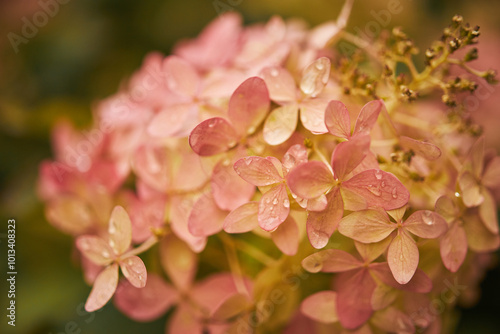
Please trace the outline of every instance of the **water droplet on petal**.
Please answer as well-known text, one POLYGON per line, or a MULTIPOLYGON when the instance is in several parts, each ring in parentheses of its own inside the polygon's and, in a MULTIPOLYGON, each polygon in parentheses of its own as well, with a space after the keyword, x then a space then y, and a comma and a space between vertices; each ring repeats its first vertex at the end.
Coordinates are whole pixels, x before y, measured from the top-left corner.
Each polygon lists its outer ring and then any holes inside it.
POLYGON ((454 196, 455 194, 455 197, 459 198, 461 196, 459 192, 455 192, 454 196))
POLYGON ((386 184, 385 183, 383 180, 381 183, 381 187, 384 188, 386 184))
POLYGON ((297 199, 297 195, 293 193, 291 194, 292 196, 292 198, 297 199))
POLYGON ((109 244, 113 249, 115 246, 115 242, 113 240, 109 240, 109 244))
POLYGON ((383 176, 382 173, 382 171, 380 170, 376 170, 375 172, 375 176, 377 180, 381 180, 383 176))
POLYGON ((251 158, 245 158, 245 160, 244 160, 246 165, 249 166, 252 162, 253 159, 251 158))
POLYGON ((102 255, 107 258, 110 256, 109 252, 105 250, 103 252, 102 250, 102 255))
POLYGON ((276 68, 272 68, 270 72, 270 75, 273 77, 277 77, 279 73, 278 69, 276 68))
POLYGON ((428 225, 433 225, 434 223, 434 217, 431 211, 424 211, 422 218, 425 224, 428 225))
POLYGON ((315 69, 322 70, 324 69, 324 64, 321 62, 316 62, 315 67, 317 68, 315 69))
POLYGON ((128 259, 127 263, 129 264, 127 265, 132 265, 133 263, 132 259, 128 259))
POLYGON ((404 257, 401 253, 400 258, 400 260, 403 261, 404 259, 404 257))
POLYGON ((270 198, 266 198, 265 203, 268 204, 271 202, 270 198))
POLYGON ((227 159, 227 158, 223 160, 222 163, 223 166, 229 166, 230 162, 230 159, 227 159))
POLYGON ((273 206, 274 205, 278 204, 278 199, 276 198, 274 198, 272 204, 273 202, 273 206))
POLYGON ((286 208, 289 208, 290 207, 290 203, 288 199, 285 199, 283 202, 283 206, 286 208))
POLYGON ((372 185, 369 185, 367 188, 372 194, 378 197, 381 196, 381 192, 379 188, 372 185))
POLYGON ((398 198, 397 189, 398 188, 394 188, 392 191, 392 196, 394 199, 398 198))
POLYGON ((249 133, 249 135, 254 133, 256 129, 256 127, 254 126, 252 126, 248 128, 247 133, 248 135, 249 133))

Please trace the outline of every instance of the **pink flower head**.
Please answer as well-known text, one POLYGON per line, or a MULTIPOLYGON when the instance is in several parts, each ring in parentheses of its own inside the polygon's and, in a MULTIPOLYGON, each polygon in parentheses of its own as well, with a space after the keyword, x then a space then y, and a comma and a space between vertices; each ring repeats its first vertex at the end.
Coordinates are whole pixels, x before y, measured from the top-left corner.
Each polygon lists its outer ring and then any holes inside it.
POLYGON ((194 128, 189 137, 189 143, 194 152, 201 156, 209 156, 225 152, 234 147, 245 137, 254 133, 265 117, 270 107, 269 93, 263 80, 257 77, 252 77, 243 82, 233 93, 229 102, 228 113, 229 121, 220 117, 216 117, 205 120, 194 128))
POLYGON ((118 281, 118 267, 120 267, 124 275, 130 283, 137 288, 141 288, 145 286, 147 278, 147 273, 146 268, 142 260, 137 256, 127 253, 132 241, 132 228, 130 218, 124 209, 120 206, 116 206, 113 211, 109 221, 108 238, 104 239, 100 237, 91 235, 85 235, 81 236, 76 239, 76 245, 80 252, 91 261, 96 264, 105 267, 97 277, 94 282, 92 290, 85 305, 86 312, 92 312, 104 306, 112 297, 117 287, 118 281))
POLYGON ((318 161, 312 161, 299 165, 288 174, 287 181, 292 192, 305 199, 313 199, 327 193, 328 205, 325 211, 309 213, 307 223, 307 228, 309 239, 314 247, 319 248, 324 247, 335 230, 344 213, 344 205, 348 205, 350 210, 359 210, 371 207, 378 207, 388 210, 396 209, 406 204, 409 198, 409 192, 396 177, 389 173, 378 169, 369 169, 352 176, 348 176, 363 160, 366 156, 369 148, 370 141, 368 135, 361 134, 351 138, 350 140, 337 145, 332 155, 331 168, 322 162, 318 161))
POLYGON ((434 239, 440 236, 446 232, 447 228, 446 221, 438 214, 432 211, 426 210, 420 210, 413 213, 404 221, 402 220, 406 208, 402 208, 389 212, 396 222, 396 223, 391 222, 388 215, 383 210, 377 209, 371 209, 355 212, 345 217, 340 221, 339 228, 340 233, 359 242, 366 243, 376 243, 390 237, 392 241, 389 243, 387 258, 389 267, 396 281, 401 284, 407 284, 412 278, 417 268, 419 260, 419 251, 416 243, 410 235, 410 233, 422 238, 434 239))

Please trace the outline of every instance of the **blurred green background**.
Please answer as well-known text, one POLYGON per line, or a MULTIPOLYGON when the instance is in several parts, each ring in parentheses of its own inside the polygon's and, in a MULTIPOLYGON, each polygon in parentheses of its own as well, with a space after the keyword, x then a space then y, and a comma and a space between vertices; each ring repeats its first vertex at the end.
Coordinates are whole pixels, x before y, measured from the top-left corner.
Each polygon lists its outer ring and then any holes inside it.
MULTIPOLYGON (((0 0, 0 268, 6 268, 6 239, 7 219, 14 218, 17 222, 17 325, 14 330, 6 325, 5 311, 1 312, 0 333, 112 333, 163 332, 166 316, 150 324, 133 323, 109 305, 92 315, 83 311, 83 305, 90 290, 83 280, 81 272, 71 259, 71 238, 59 232, 46 222, 41 204, 34 193, 40 160, 51 158, 50 131, 56 121, 63 116, 83 128, 91 123, 91 103, 115 92, 121 82, 139 67, 144 56, 154 50, 168 54, 177 39, 196 36, 204 26, 218 15, 216 3, 225 3, 242 14, 246 24, 267 20, 275 14, 285 17, 301 17, 312 25, 336 18, 343 2, 338 0, 216 0, 142 0, 102 0, 96 1, 62 0, 57 12, 25 43, 19 43, 17 53, 8 38, 9 33, 20 35, 26 19, 31 21, 47 0, 0 0)), ((454 14, 461 13, 470 23, 481 25, 482 40, 489 52, 490 67, 500 68, 497 58, 500 51, 500 2, 483 0, 469 1, 422 1, 400 0, 401 13, 392 17, 386 28, 401 25, 423 50, 435 39, 454 14)), ((498 267, 489 273, 482 285, 483 295, 476 307, 462 310, 458 333, 500 333, 500 271, 498 267)), ((359 0, 354 3, 353 13, 347 29, 352 33, 374 19, 373 13, 387 8, 388 1, 359 0)), ((6 309, 6 269, 0 271, 1 286, 0 310, 6 309)), ((489 101, 482 101, 486 109, 498 95, 494 94, 489 101)))

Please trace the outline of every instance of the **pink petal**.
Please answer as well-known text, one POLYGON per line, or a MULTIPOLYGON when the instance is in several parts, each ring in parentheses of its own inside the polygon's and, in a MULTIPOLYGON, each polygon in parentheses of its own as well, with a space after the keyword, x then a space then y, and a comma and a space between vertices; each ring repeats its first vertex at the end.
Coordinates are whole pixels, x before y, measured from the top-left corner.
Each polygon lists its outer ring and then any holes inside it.
POLYGON ((147 131, 151 136, 163 138, 168 137, 184 137, 189 135, 190 133, 198 123, 199 107, 195 104, 176 104, 171 106, 168 106, 163 109, 153 117, 148 126, 147 131))
POLYGON ((76 176, 72 167, 57 161, 42 161, 39 166, 39 178, 37 184, 37 193, 41 199, 46 200, 54 198, 63 192, 67 191, 71 186, 71 184, 74 180, 76 176))
POLYGON ((209 236, 217 233, 222 230, 223 222, 228 212, 219 209, 215 202, 211 193, 205 193, 196 201, 190 214, 188 220, 188 226, 189 232, 195 236, 209 236))
POLYGON ((76 238, 76 246, 81 253, 88 259, 94 263, 102 266, 110 264, 113 258, 113 251, 110 247, 106 241, 99 237, 90 235, 84 235, 76 238))
POLYGON ((56 228, 66 233, 73 235, 80 235, 91 230, 96 220, 89 205, 82 199, 78 197, 69 195, 61 195, 49 201, 46 207, 45 212, 48 221, 56 228))
POLYGON ((202 324, 193 312, 195 312, 189 304, 185 303, 181 303, 177 308, 171 318, 167 327, 166 333, 171 334, 185 334, 189 333, 198 334, 202 334, 204 329, 202 324))
POLYGON ((197 255, 181 240, 172 234, 167 236, 161 241, 160 248, 160 258, 163 269, 176 287, 181 291, 187 291, 190 289, 196 273, 198 265, 198 260, 197 255))
POLYGON ((268 112, 270 105, 269 93, 265 83, 261 78, 255 77, 251 77, 243 82, 235 91, 230 98, 228 109, 228 117, 238 133, 244 136, 248 134, 254 133, 258 126, 261 124, 268 112))
MULTIPOLYGON (((294 334, 313 333, 317 333, 318 322, 315 321, 307 317, 301 312, 295 312, 294 314, 284 329, 283 334, 294 334)), ((250 325, 248 325, 249 332, 244 334, 251 334, 250 329, 250 325)))
POLYGON ((221 160, 214 168, 211 180, 211 184, 213 196, 216 203, 220 209, 230 211, 249 201, 255 192, 255 187, 244 180, 236 173, 231 164, 221 160))
POLYGON ((166 77, 166 82, 169 89, 179 94, 192 97, 197 93, 200 82, 200 79, 198 74, 194 67, 188 61, 176 56, 170 56, 164 59, 163 67, 166 77))
POLYGON ((345 329, 354 329, 365 323, 371 316, 373 312, 371 301, 376 285, 370 275, 368 270, 364 269, 358 270, 353 276, 349 273, 344 274, 349 276, 338 289, 337 302, 337 311, 340 322, 345 329))
POLYGON ((299 243, 299 230, 297 224, 293 218, 289 215, 283 223, 279 225, 277 229, 271 233, 271 237, 273 241, 276 245, 285 255, 292 256, 296 254, 298 249, 299 243))
POLYGON ((486 168, 482 177, 482 182, 484 186, 491 188, 495 188, 500 186, 500 157, 496 155, 489 163, 486 168))
POLYGON ((374 169, 365 171, 354 176, 350 179, 342 183, 342 187, 347 189, 359 195, 364 198, 370 207, 380 207, 386 210, 391 210, 399 208, 408 203, 409 197, 410 196, 409 192, 405 187, 395 176, 390 173, 379 170, 372 170, 374 169))
POLYGON ((283 143, 291 137, 297 126, 299 109, 296 104, 292 103, 274 109, 268 116, 264 124, 263 133, 264 140, 270 145, 278 145, 283 143))
POLYGON ((317 197, 323 194, 334 186, 335 181, 331 172, 325 164, 319 161, 311 161, 302 164, 293 169, 287 176, 287 183, 293 193, 299 196, 299 197, 308 199, 317 197))
POLYGON ((295 144, 289 148, 283 157, 282 164, 283 168, 288 172, 295 167, 300 164, 308 161, 308 157, 307 150, 304 145, 300 144, 295 144))
POLYGON ((399 140, 401 145, 405 148, 411 150, 416 154, 430 161, 438 159, 441 155, 441 151, 438 147, 433 144, 413 139, 409 137, 404 136, 400 136, 399 140))
POLYGON ((368 243, 378 242, 388 237, 394 230, 397 227, 396 224, 390 222, 389 218, 385 212, 380 210, 365 210, 354 212, 343 218, 340 222, 338 228, 339 232, 344 235, 359 242, 368 243))
POLYGON ((484 200, 484 198, 481 191, 481 187, 476 179, 471 172, 466 171, 460 175, 458 179, 458 183, 462 193, 462 199, 464 203, 467 207, 474 207, 480 205, 484 200))
POLYGON ((484 136, 481 136, 472 146, 470 152, 471 172, 475 178, 479 179, 483 173, 484 165, 484 157, 485 143, 484 136))
POLYGON ((436 238, 440 236, 446 232, 448 227, 447 222, 438 214, 432 211, 426 210, 419 210, 410 215, 403 225, 406 230, 422 238, 426 238, 431 239, 436 238))
POLYGON ((322 291, 309 296, 301 303, 300 309, 303 314, 316 321, 324 323, 333 323, 338 321, 336 302, 337 304, 337 293, 333 291, 322 291))
POLYGON ((114 305, 123 313, 135 321, 146 322, 152 321, 163 315, 171 306, 177 302, 179 295, 176 290, 169 285, 159 276, 155 274, 150 274, 145 288, 137 288, 133 286, 126 280, 121 280, 116 291, 114 298, 114 305))
POLYGON ((201 156, 209 156, 224 152, 235 146, 240 138, 231 124, 224 119, 219 117, 208 119, 202 122, 194 128, 189 137, 189 143, 195 153, 201 156))
POLYGON ((333 38, 340 32, 342 28, 337 25, 337 23, 333 21, 327 21, 315 27, 311 30, 307 39, 308 44, 315 49, 324 49, 333 38))
POLYGON ((403 221, 404 214, 406 213, 407 206, 403 206, 397 209, 387 211, 387 212, 395 221, 395 222, 399 223, 403 221))
MULTIPOLYGON (((376 287, 372 296, 372 306, 375 311, 387 308, 389 306, 394 303, 400 293, 396 290, 389 286, 385 284, 378 284, 376 287)), ((389 270, 389 274, 392 276, 389 270)))
POLYGON ((440 252, 442 261, 446 268, 452 272, 457 272, 463 263, 465 259, 467 252, 468 245, 467 244, 467 237, 464 228, 457 222, 453 222, 446 233, 446 234, 441 237, 440 242, 440 252))
POLYGON ((489 231, 483 223, 477 213, 467 213, 463 218, 463 227, 465 231, 469 248, 474 251, 479 252, 489 252, 498 249, 500 246, 500 238, 498 234, 494 234, 489 231))
POLYGON ((370 143, 370 138, 365 135, 361 135, 352 138, 351 140, 341 143, 336 146, 332 156, 332 166, 336 178, 341 180, 362 162, 368 152, 370 143))
POLYGON ((115 206, 112 212, 110 217, 108 230, 109 236, 109 244, 116 254, 121 254, 125 252, 130 247, 132 239, 132 224, 128 214, 123 207, 119 206, 115 206))
POLYGON ((188 192, 202 188, 208 180, 210 176, 198 155, 187 150, 180 155, 179 151, 171 152, 168 157, 169 161, 173 164, 172 169, 173 180, 171 185, 172 189, 181 192, 188 192))
POLYGON ((351 135, 351 126, 349 113, 345 105, 341 101, 331 100, 328 105, 325 112, 325 124, 331 134, 337 137, 348 139, 351 135))
POLYGON ((346 188, 347 187, 340 187, 340 189, 344 205, 345 210, 354 211, 364 210, 365 209, 369 207, 366 199, 364 198, 359 194, 346 188))
POLYGON ((414 275, 409 282, 405 284, 401 284, 396 281, 393 275, 387 262, 381 263, 372 263, 369 267, 372 273, 385 284, 386 284, 396 289, 418 293, 427 293, 431 291, 433 286, 430 278, 421 270, 417 268, 414 275))
POLYGON ((258 216, 259 226, 266 231, 273 231, 287 218, 290 211, 290 204, 285 184, 281 184, 274 187, 264 194, 260 200, 258 216))
POLYGON ((352 255, 343 250, 335 249, 327 249, 314 253, 307 257, 302 261, 302 265, 307 271, 315 273, 320 272, 324 272, 335 273, 349 271, 360 267, 364 264, 352 255))
POLYGON ((300 116, 301 122, 305 128, 315 134, 320 134, 327 133, 328 130, 324 122, 325 115, 325 111, 327 104, 327 100, 319 99, 310 99, 305 101, 300 104, 300 116))
POLYGON ((132 239, 134 243, 140 243, 152 236, 152 229, 161 227, 164 222, 166 204, 166 200, 164 196, 159 196, 150 200, 142 200, 136 199, 133 203, 129 210, 132 223, 132 239))
POLYGON ((435 211, 443 217, 447 222, 451 222, 456 219, 456 218, 459 214, 459 210, 454 201, 448 197, 446 196, 440 196, 436 202, 435 207, 435 211))
POLYGON ((353 135, 369 134, 371 130, 374 126, 377 120, 379 114, 383 108, 385 108, 384 104, 382 100, 375 100, 371 101, 364 105, 359 114, 353 131, 353 135))
MULTIPOLYGON (((249 299, 249 295, 237 293, 233 295, 225 300, 213 313, 211 319, 221 322, 229 320, 232 318, 234 318, 248 310, 252 305, 249 299)), ((220 328, 220 334, 228 333, 224 328, 220 328)), ((215 327, 213 330, 219 330, 219 328, 215 329, 215 327)), ((210 333, 215 333, 212 331, 210 331, 210 333)))
POLYGON ((294 79, 291 75, 287 70, 280 67, 268 67, 262 70, 261 75, 265 82, 269 91, 270 96, 273 101, 278 102, 288 102, 295 101, 296 97, 296 87, 294 79))
POLYGON ((371 319, 371 323, 377 327, 387 333, 415 333, 415 326, 412 318, 400 310, 394 307, 390 307, 383 310, 376 312, 371 319))
POLYGON ((103 307, 111 298, 115 292, 117 287, 118 281, 118 264, 114 263, 106 268, 99 274, 94 283, 93 287, 87 300, 85 306, 85 310, 88 312, 93 312, 103 307))
POLYGON ((321 57, 316 60, 305 68, 303 72, 302 78, 300 84, 300 88, 303 93, 308 96, 315 97, 321 92, 328 82, 330 73, 331 64, 329 59, 325 57, 321 57))
POLYGON ((195 202, 193 198, 186 196, 175 196, 171 199, 170 208, 170 215, 171 221, 170 225, 174 233, 181 239, 186 242, 193 251, 197 252, 201 252, 205 247, 207 240, 206 236, 194 236, 189 232, 188 225, 189 216, 191 212, 195 202))
POLYGON ((329 239, 336 229, 344 213, 343 201, 338 188, 334 188, 326 197, 327 201, 327 206, 323 211, 313 212, 309 212, 308 214, 306 226, 309 240, 312 246, 318 249, 325 247, 329 240, 329 239))
POLYGON ((316 212, 325 210, 328 204, 327 199, 325 195, 321 195, 317 197, 307 200, 306 206, 308 211, 312 211, 316 212))
POLYGON ((248 232, 259 226, 258 219, 258 214, 259 202, 249 202, 235 209, 230 213, 226 217, 224 221, 223 228, 225 232, 230 233, 243 233, 248 232))
POLYGON ((499 230, 497 212, 497 207, 494 199, 492 195, 489 190, 483 188, 483 192, 482 192, 484 199, 483 203, 479 207, 479 214, 483 223, 489 231, 495 234, 498 234, 499 230))
POLYGON ((124 275, 132 285, 138 288, 142 288, 146 285, 147 279, 147 271, 143 261, 137 256, 129 256, 119 262, 121 270, 124 275))
MULTIPOLYGON (((265 186, 277 183, 282 182, 282 177, 276 168, 272 160, 277 160, 276 158, 272 157, 263 158, 258 156, 250 156, 237 160, 234 165, 234 169, 239 176, 247 182, 256 186, 265 186)), ((281 165, 279 161, 276 162, 281 165)))
POLYGON ((181 41, 175 48, 173 53, 187 60, 198 68, 205 71, 211 70, 215 67, 222 66, 232 60, 241 46, 240 40, 241 38, 241 15, 232 11, 231 13, 225 13, 214 20, 208 25, 196 39, 185 41, 181 41))
MULTIPOLYGON (((191 293, 192 299, 203 309, 209 314, 211 315, 219 309, 228 299, 237 294, 240 293, 235 283, 235 279, 232 274, 226 273, 220 273, 209 276, 192 288, 191 293)), ((251 294, 251 285, 249 281, 245 279, 243 279, 244 288, 251 294)))
POLYGON ((151 144, 142 146, 136 150, 133 159, 133 167, 135 172, 140 180, 147 184, 147 185, 160 192, 164 192, 169 188, 171 181, 170 175, 171 173, 171 168, 169 164, 168 152, 166 147, 151 144))
POLYGON ((415 241, 402 230, 398 230, 398 233, 389 246, 387 257, 389 266, 394 277, 398 283, 405 284, 409 282, 413 276, 417 268, 419 260, 419 252, 415 241))
POLYGON ((354 243, 357 250, 361 257, 366 263, 370 263, 377 259, 381 255, 386 251, 388 247, 391 242, 391 238, 386 238, 381 241, 372 243, 363 243, 356 241, 354 243))

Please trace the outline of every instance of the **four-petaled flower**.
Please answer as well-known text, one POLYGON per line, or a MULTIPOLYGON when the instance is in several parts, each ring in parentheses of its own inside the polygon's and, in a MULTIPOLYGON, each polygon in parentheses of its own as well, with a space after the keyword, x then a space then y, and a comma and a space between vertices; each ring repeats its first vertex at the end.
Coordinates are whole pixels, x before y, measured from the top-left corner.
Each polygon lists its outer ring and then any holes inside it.
POLYGON ((318 161, 310 161, 299 165, 288 174, 287 181, 292 192, 305 199, 314 199, 327 193, 328 204, 325 210, 318 212, 309 212, 307 223, 307 231, 310 242, 316 248, 324 247, 335 230, 343 214, 345 205, 349 210, 359 210, 371 207, 378 207, 388 210, 399 208, 406 204, 409 198, 409 192, 397 178, 391 174, 378 169, 368 169, 350 177, 351 173, 365 158, 369 149, 370 140, 367 134, 359 134, 344 142, 337 145, 332 155, 331 164, 331 169, 325 163, 318 161))
POLYGON ((387 295, 391 288, 418 293, 428 293, 432 288, 432 282, 424 272, 419 269, 408 284, 400 284, 392 276, 387 262, 374 262, 385 250, 387 242, 371 244, 366 244, 355 242, 355 246, 362 259, 343 250, 333 249, 323 250, 306 257, 302 262, 304 268, 311 272, 317 272, 340 273, 336 285, 337 292, 329 291, 322 291, 310 296, 303 301, 301 308, 302 312, 308 316, 321 322, 330 323, 339 320, 343 327, 353 329, 362 325, 370 318, 375 310, 386 308, 395 300, 387 295))
POLYGON ((435 212, 428 210, 420 210, 413 213, 404 222, 403 219, 406 207, 388 212, 394 218, 395 223, 391 222, 386 212, 379 209, 371 209, 354 212, 342 219, 339 224, 339 232, 348 237, 359 242, 366 243, 376 243, 390 237, 392 239, 388 247, 387 259, 391 272, 398 283, 403 284, 407 284, 412 278, 416 272, 419 260, 419 251, 416 243, 410 235, 410 233, 422 238, 434 239, 440 236, 447 231, 447 223, 440 215, 435 212))
POLYGON ((132 227, 130 219, 124 208, 120 206, 116 206, 113 210, 109 221, 108 238, 105 239, 98 236, 90 235, 85 235, 81 236, 76 239, 76 246, 84 256, 97 265, 106 266, 95 279, 92 290, 86 302, 85 306, 86 312, 92 312, 104 306, 111 298, 116 290, 118 282, 118 267, 120 267, 122 272, 129 282, 134 286, 140 288, 145 286, 147 278, 147 272, 143 261, 137 256, 126 252, 131 247, 132 235, 132 227))

